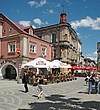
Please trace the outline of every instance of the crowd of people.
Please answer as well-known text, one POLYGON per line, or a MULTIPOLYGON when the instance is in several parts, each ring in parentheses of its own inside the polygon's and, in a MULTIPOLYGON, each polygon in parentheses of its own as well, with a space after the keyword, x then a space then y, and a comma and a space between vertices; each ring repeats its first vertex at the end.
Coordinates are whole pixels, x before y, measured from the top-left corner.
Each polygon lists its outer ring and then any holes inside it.
POLYGON ((88 74, 87 72, 87 77, 85 79, 87 85, 88 83, 88 94, 91 94, 93 89, 93 85, 95 88, 95 93, 98 94, 99 94, 99 85, 100 77, 97 72, 92 72, 94 73, 90 72, 88 74))
MULTIPOLYGON (((34 72, 32 72, 25 70, 22 72, 22 82, 24 85, 24 91, 23 92, 27 93, 29 91, 28 86, 28 84, 32 84, 33 86, 37 86, 38 96, 36 97, 41 98, 42 94, 43 94, 43 90, 42 85, 46 84, 47 83, 52 83, 56 81, 58 84, 60 80, 62 83, 64 81, 65 83, 67 76, 67 75, 63 74, 60 70, 59 72, 57 71, 58 72, 53 72, 52 74, 48 72, 48 74, 40 74, 42 73, 36 74, 36 72, 32 71, 34 72)), ((68 75, 70 77, 72 77, 69 73, 68 75)))
MULTIPOLYGON (((93 89, 93 85, 95 89, 95 93, 98 94, 99 94, 99 89, 100 75, 97 74, 99 73, 93 72, 89 72, 87 73, 86 74, 86 78, 85 79, 86 83, 88 86, 88 94, 90 94, 94 91, 92 91, 93 89)), ((24 85, 24 87, 25 91, 23 92, 27 93, 29 90, 28 89, 28 85, 27 85, 29 82, 30 78, 30 74, 26 71, 24 71, 23 78, 22 77, 22 82, 24 85)), ((41 98, 41 97, 43 93, 43 87, 42 89, 43 82, 44 80, 42 76, 38 76, 37 83, 38 81, 37 87, 38 87, 37 91, 38 89, 38 93, 37 97, 40 98, 41 98)), ((60 74, 62 74, 61 72, 60 74)))

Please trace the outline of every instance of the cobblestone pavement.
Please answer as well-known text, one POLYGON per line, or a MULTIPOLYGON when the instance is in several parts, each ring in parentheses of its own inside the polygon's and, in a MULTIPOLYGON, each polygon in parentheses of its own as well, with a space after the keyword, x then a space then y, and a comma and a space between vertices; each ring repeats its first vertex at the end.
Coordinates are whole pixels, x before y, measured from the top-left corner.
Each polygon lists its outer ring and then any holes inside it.
POLYGON ((68 82, 53 83, 54 84, 43 85, 44 94, 43 95, 40 99, 37 99, 37 87, 35 86, 28 85, 29 87, 29 91, 28 93, 24 93, 23 91, 24 89, 23 84, 17 84, 17 82, 12 80, 0 80, 0 110, 100 110, 100 94, 96 95, 94 89, 92 94, 87 94, 87 86, 84 81, 84 78, 77 78, 79 79, 68 82))

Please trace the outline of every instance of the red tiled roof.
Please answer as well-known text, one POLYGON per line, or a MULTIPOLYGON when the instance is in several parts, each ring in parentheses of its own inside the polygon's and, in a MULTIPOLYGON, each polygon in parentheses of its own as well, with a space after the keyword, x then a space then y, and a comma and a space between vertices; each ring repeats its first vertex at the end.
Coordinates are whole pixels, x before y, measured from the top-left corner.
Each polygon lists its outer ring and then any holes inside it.
MULTIPOLYGON (((24 34, 34 37, 38 39, 39 39, 43 40, 41 38, 34 34, 32 35, 28 33, 25 31, 24 32, 24 27, 20 25, 21 24, 18 24, 14 22, 4 15, 5 14, 0 13, 1 17, 0 17, 2 20, 2 17, 5 18, 9 21, 17 28, 20 33, 20 34, 24 34)), ((27 26, 29 27, 25 27, 26 28, 32 27, 33 28, 32 26, 27 26)), ((42 40, 45 42, 48 42, 46 41, 42 40)))
MULTIPOLYGON (((31 34, 27 33, 27 32, 23 30, 25 29, 29 29, 30 27, 34 28, 31 26, 24 27, 19 24, 18 24, 14 22, 17 27, 21 29, 24 34, 30 35, 31 34)), ((37 35, 33 34, 33 35, 30 36, 32 36, 37 38, 40 39, 37 35)))

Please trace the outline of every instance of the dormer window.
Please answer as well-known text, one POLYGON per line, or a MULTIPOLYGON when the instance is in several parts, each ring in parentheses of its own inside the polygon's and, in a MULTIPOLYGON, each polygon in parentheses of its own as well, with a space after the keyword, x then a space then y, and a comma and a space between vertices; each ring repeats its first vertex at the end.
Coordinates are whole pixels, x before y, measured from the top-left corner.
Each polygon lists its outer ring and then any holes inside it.
POLYGON ((29 29, 29 34, 33 35, 33 30, 31 29, 29 29))

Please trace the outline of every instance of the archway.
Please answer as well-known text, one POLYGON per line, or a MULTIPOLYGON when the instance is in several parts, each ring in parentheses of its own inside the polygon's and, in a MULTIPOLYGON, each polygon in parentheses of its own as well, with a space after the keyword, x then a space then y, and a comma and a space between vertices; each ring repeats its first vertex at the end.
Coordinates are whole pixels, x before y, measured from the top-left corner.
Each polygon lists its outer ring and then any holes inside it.
POLYGON ((16 79, 16 75, 17 76, 15 68, 11 65, 8 65, 5 70, 5 78, 8 79, 16 79))
POLYGON ((3 65, 1 69, 1 74, 4 80, 5 79, 17 79, 15 78, 19 76, 18 75, 17 68, 12 64, 8 63, 8 64, 3 65))

